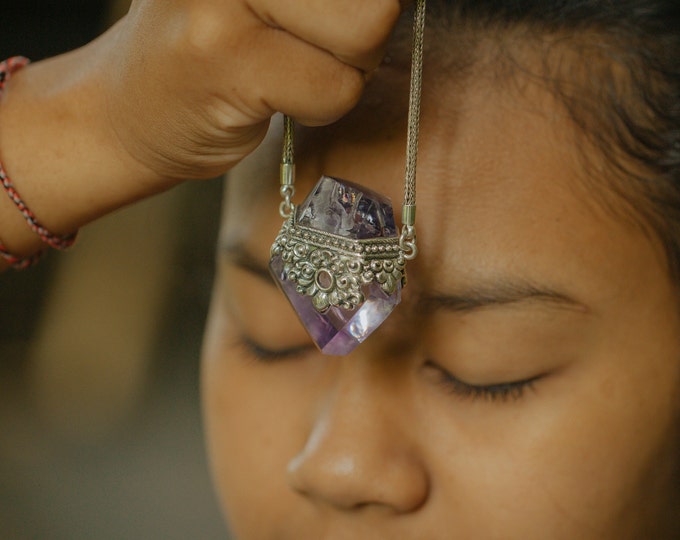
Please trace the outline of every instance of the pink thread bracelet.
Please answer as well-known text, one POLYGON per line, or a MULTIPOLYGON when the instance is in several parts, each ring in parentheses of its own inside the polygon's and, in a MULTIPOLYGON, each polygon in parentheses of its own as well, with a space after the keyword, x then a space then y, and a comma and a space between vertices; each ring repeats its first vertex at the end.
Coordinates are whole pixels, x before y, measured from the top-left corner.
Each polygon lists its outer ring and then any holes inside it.
MULTIPOLYGON (((62 236, 53 234, 38 221, 36 217, 21 198, 16 188, 0 162, 0 183, 11 200, 19 210, 33 232, 37 234, 44 243, 51 247, 61 250, 66 249, 73 244, 77 236, 77 232, 62 236)), ((5 86, 13 73, 30 62, 27 58, 16 56, 0 62, 0 96, 5 86)), ((0 241, 0 256, 9 262, 14 269, 23 269, 35 263, 41 258, 43 251, 24 258, 18 257, 10 253, 0 241)))

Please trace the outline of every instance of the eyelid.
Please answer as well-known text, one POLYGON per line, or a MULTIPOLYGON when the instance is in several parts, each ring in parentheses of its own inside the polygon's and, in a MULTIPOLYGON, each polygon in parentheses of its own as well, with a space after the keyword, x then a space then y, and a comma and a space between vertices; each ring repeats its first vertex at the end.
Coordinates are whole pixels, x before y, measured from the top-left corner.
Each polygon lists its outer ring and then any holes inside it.
POLYGON ((468 383, 455 376, 432 360, 427 360, 424 365, 437 371, 440 377, 440 382, 452 393, 462 398, 477 399, 481 399, 487 401, 504 401, 511 400, 515 401, 521 399, 527 390, 535 390, 534 384, 546 375, 542 374, 525 379, 482 385, 468 383))
POLYGON ((315 349, 314 345, 310 343, 277 349, 272 349, 264 346, 258 343, 254 340, 246 335, 239 336, 239 343, 253 359, 259 362, 266 363, 272 363, 285 360, 293 360, 299 358, 315 349))

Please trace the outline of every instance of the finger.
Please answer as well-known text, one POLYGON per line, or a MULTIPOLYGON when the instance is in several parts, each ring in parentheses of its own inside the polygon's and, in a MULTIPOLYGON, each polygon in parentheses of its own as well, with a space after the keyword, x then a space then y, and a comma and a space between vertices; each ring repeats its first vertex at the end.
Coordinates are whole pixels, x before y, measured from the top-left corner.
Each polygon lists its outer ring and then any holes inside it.
POLYGON ((343 62, 366 72, 373 70, 378 66, 382 57, 384 46, 401 12, 401 0, 297 0, 293 1, 271 0, 249 0, 250 7, 263 21, 273 27, 281 28, 302 40, 326 51, 343 62))
POLYGON ((343 62, 327 51, 314 47, 286 32, 268 27, 263 27, 249 34, 250 43, 242 48, 243 54, 238 67, 229 74, 228 82, 240 89, 239 99, 258 116, 263 117, 278 111, 290 115, 303 124, 314 126, 331 123, 350 111, 359 99, 364 89, 365 79, 362 71, 343 62))

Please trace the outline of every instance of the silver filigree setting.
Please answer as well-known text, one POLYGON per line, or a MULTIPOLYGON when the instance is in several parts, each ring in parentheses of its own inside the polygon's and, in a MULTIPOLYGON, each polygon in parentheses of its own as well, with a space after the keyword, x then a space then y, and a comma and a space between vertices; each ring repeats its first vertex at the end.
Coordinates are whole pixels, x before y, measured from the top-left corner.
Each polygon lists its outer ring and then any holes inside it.
POLYGON ((271 257, 280 256, 284 263, 283 278, 295 283, 298 294, 311 297, 314 308, 322 313, 333 306, 353 311, 365 301, 362 287, 376 281, 387 296, 393 294, 399 285, 404 286, 406 278, 405 269, 406 260, 398 237, 359 239, 353 239, 297 225, 294 212, 283 225, 271 249, 271 257))

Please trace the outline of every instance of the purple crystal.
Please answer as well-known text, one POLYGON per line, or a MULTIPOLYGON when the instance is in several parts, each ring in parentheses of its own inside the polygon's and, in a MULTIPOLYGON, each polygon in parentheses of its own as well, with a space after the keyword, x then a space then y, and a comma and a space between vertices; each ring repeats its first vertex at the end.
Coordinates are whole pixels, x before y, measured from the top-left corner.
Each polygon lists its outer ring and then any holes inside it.
POLYGON ((319 349, 325 354, 343 356, 348 354, 371 334, 384 321, 401 299, 401 283, 396 292, 388 296, 375 281, 368 285, 364 291, 366 300, 357 310, 351 311, 336 307, 332 307, 322 313, 316 310, 312 303, 311 297, 299 294, 296 290, 296 283, 284 278, 282 257, 276 257, 269 264, 278 284, 288 298, 303 324, 319 349))
POLYGON ((299 225, 354 239, 361 239, 381 237, 396 237, 397 235, 391 202, 389 198, 354 183, 323 175, 307 198, 298 208, 297 221, 299 225))
MULTIPOLYGON (((311 337, 322 352, 331 355, 346 355, 362 342, 384 321, 401 299, 401 279, 392 280, 394 286, 386 292, 384 284, 375 279, 359 286, 365 300, 352 310, 335 305, 319 310, 320 299, 299 292, 299 284, 289 276, 284 256, 280 253, 272 255, 270 269, 277 283, 288 298, 311 337)), ((297 209, 297 226, 332 234, 348 240, 362 240, 374 238, 396 238, 397 234, 390 199, 353 183, 323 176, 307 198, 297 209)), ((315 275, 317 280, 317 297, 325 294, 326 281, 333 278, 326 267, 316 268, 305 260, 304 264, 311 266, 310 275, 315 275)), ((387 272, 387 279, 392 279, 392 275, 387 272)), ((283 239, 284 245, 290 240, 283 239)), ((290 261, 289 253, 286 260, 290 261)))

